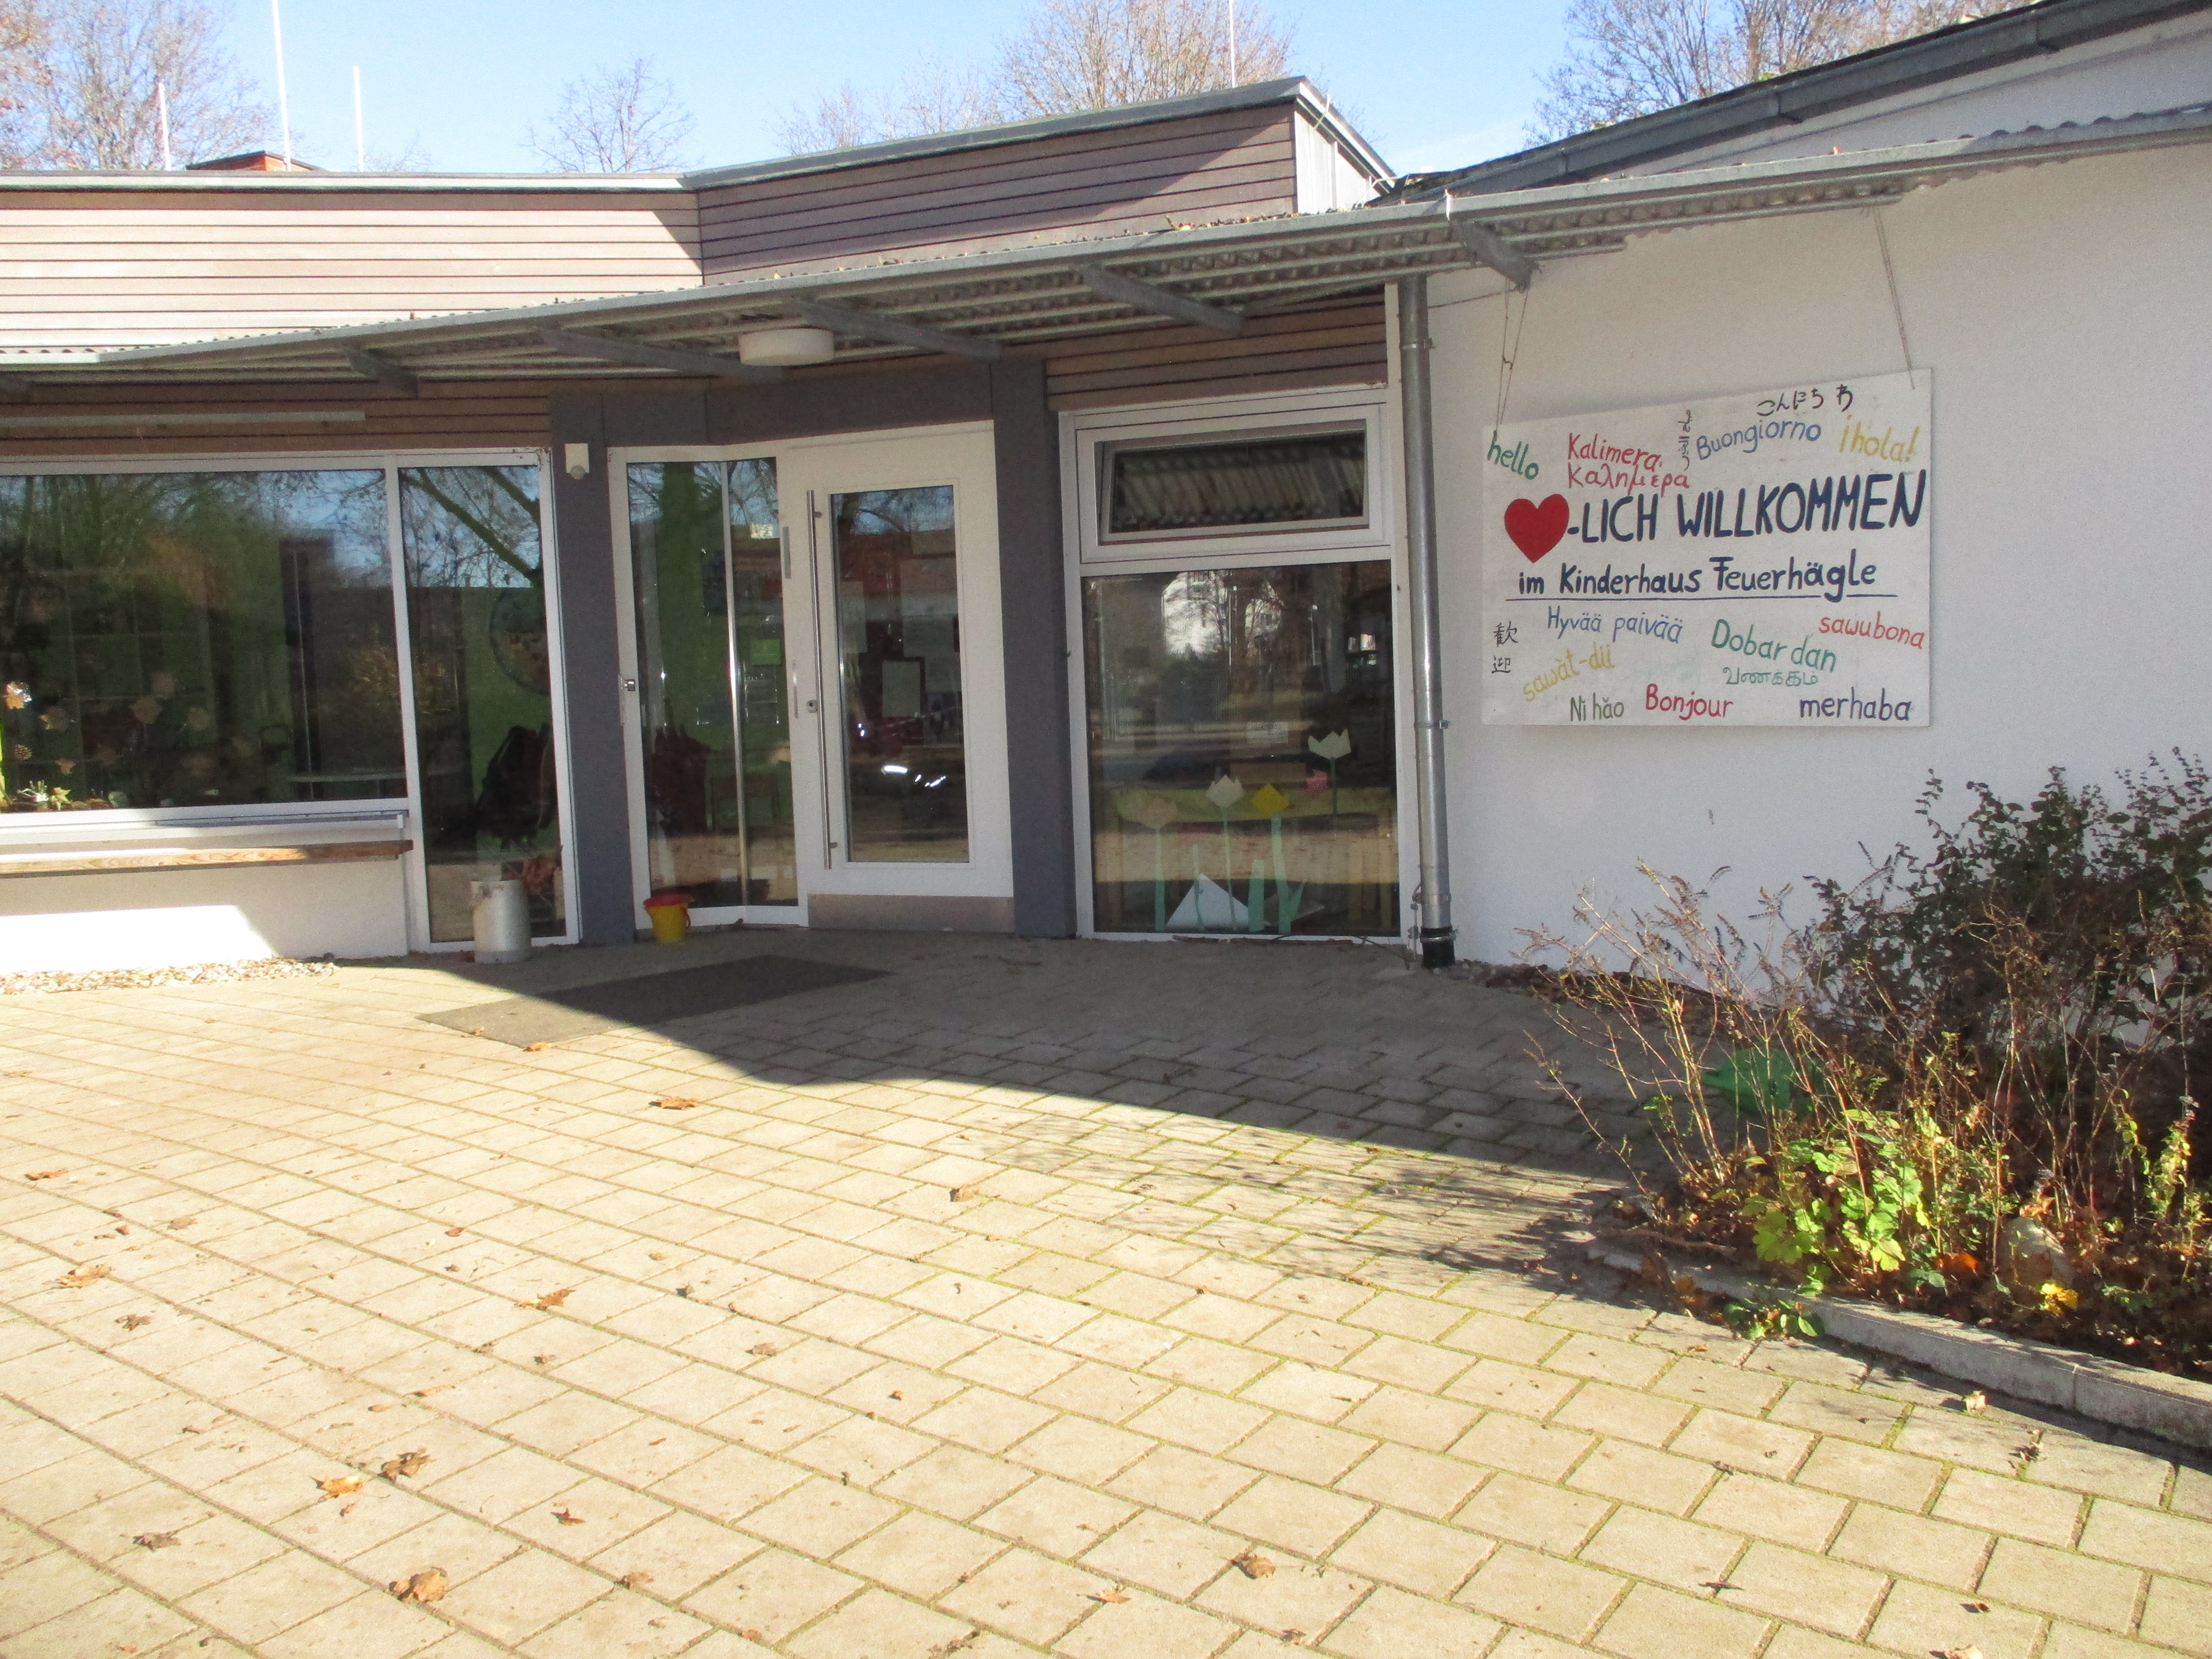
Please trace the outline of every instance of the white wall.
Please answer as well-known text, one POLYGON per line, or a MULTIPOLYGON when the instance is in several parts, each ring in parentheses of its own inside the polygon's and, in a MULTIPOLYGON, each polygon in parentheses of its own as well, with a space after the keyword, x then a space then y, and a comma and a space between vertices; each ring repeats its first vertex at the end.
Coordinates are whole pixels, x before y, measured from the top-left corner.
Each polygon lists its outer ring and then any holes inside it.
MULTIPOLYGON (((1465 954, 1508 960, 1524 926, 1567 923, 1577 888, 1639 898, 1636 860, 1698 878, 1729 865, 1729 900, 1747 910, 1759 886, 1863 871, 1861 844, 1881 850, 1913 830, 1912 799, 1927 774, 2027 794, 2052 764, 2098 781, 2172 747, 2212 756, 2212 689, 2202 646, 2212 616, 2212 157, 2191 146, 1988 174, 1913 194, 1885 210, 1914 365, 1933 370, 1939 493, 1932 528, 1932 725, 1923 732, 1485 728, 1480 713, 1485 639, 1477 564, 1483 515, 1510 501, 1519 483, 1483 459, 1499 383, 1500 301, 1486 272, 1432 283, 1454 891, 1465 954)), ((1852 210, 1639 236, 1621 252, 1549 262, 1530 289, 1507 419, 1538 418, 1897 370, 1904 362, 1869 212, 1852 210)))
POLYGON ((1623 169, 1624 173, 1656 173, 1735 162, 1798 158, 1984 135, 2156 112, 2212 100, 2212 18, 2199 14, 2020 61, 1643 166, 1623 169))
POLYGON ((393 859, 347 862, 8 878, 0 880, 0 973, 150 968, 276 957, 359 958, 404 955, 407 949, 403 863, 393 859))

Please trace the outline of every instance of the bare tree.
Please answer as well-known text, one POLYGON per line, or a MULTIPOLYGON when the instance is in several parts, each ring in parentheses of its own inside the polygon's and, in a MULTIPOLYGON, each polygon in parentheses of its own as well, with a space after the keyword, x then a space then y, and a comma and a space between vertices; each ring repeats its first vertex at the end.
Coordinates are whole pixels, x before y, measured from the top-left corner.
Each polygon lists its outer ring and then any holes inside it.
POLYGON ((1235 5, 1236 69, 1230 68, 1230 6, 1222 0, 1044 0, 1028 14, 1003 51, 999 73, 1009 102, 1023 116, 1038 117, 1093 110, 1183 95, 1283 76, 1289 52, 1289 34, 1257 5, 1235 5))
POLYGON ((696 125, 692 114, 677 97, 672 84, 654 72, 653 60, 641 57, 623 66, 605 69, 568 83, 548 125, 542 130, 533 124, 528 136, 528 145, 556 171, 568 173, 637 173, 675 170, 684 165, 683 148, 696 125))
POLYGON ((18 0, 0 5, 0 161, 9 166, 70 169, 141 170, 159 167, 161 159, 155 84, 166 92, 172 149, 179 158, 204 158, 247 148, 265 133, 269 112, 256 100, 256 88, 219 45, 222 19, 207 0, 18 0))
POLYGON ((869 92, 848 83, 810 108, 788 110, 777 124, 778 137, 792 153, 806 153, 1019 119, 1077 112, 1197 93, 1283 76, 1289 54, 1289 33, 1254 0, 1037 0, 988 70, 960 70, 934 62, 923 64, 892 90, 869 92))
POLYGON ((788 109, 775 121, 778 138, 790 154, 807 154, 994 124, 1009 118, 1002 94, 986 75, 929 60, 908 73, 895 89, 866 91, 848 82, 808 109, 788 109))
POLYGON ((1565 15, 1571 44, 1565 58, 1543 76, 1544 93, 1527 130, 1532 142, 1545 143, 1826 62, 1946 25, 1966 15, 1960 0, 1571 0, 1565 15))

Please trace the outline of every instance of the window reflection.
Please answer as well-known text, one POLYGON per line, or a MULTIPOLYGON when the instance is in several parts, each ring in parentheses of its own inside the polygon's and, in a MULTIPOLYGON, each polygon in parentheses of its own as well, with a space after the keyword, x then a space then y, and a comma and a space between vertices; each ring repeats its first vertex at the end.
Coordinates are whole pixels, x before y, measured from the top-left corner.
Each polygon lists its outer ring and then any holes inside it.
POLYGON ((847 773, 846 856, 854 860, 966 861, 969 846, 953 489, 937 485, 831 495, 847 773))
POLYGON ((1102 932, 1395 934, 1399 928, 1389 568, 1381 561, 1260 569, 1210 570, 1091 578, 1084 584, 1096 924, 1102 932))
POLYGON ((698 907, 797 903, 795 836, 784 653, 782 564, 774 462, 635 464, 629 470, 632 556, 639 635, 640 696, 650 876, 655 888, 683 888, 698 907))
POLYGON ((535 465, 402 469, 399 474, 431 940, 446 943, 471 937, 471 882, 507 877, 525 882, 534 933, 565 931, 549 638, 538 497, 540 473, 535 465))
POLYGON ((235 805, 404 796, 405 783, 383 476, 379 470, 0 477, 0 811, 18 811, 235 805))

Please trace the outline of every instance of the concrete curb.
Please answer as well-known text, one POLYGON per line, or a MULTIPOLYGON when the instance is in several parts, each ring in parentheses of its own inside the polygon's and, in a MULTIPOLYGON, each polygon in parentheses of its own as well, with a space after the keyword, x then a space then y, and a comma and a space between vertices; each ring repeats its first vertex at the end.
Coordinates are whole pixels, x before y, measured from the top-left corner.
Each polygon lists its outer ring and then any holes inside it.
MULTIPOLYGON (((2212 1449, 2212 1385, 1933 1316, 1855 1300, 1817 1297, 1802 1298, 1827 1335, 2008 1395, 2193 1447, 2212 1449)), ((1690 1277, 1706 1292, 1737 1299, 1774 1295, 1784 1287, 1721 1269, 1668 1261, 1668 1273, 1690 1277)), ((1600 1241, 1586 1246, 1590 1257, 1632 1275, 1644 1272, 1646 1256, 1624 1245, 1600 1241)))

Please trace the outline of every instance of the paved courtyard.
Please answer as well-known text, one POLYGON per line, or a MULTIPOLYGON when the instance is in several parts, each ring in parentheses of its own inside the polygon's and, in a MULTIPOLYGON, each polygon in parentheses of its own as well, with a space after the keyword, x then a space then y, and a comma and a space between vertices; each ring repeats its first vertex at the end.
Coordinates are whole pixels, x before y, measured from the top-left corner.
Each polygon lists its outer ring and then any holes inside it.
POLYGON ((507 972, 351 966, 318 978, 6 999, 0 1021, 0 1656, 83 1656, 799 1659, 1534 1659, 1589 1650, 1632 1659, 1837 1659, 1851 1653, 2062 1659, 2212 1654, 2212 1480, 2201 1468, 2052 1417, 1964 1410, 1955 1389, 1821 1346, 1743 1344, 1577 1263, 1572 1231, 1609 1176, 1528 1054, 1544 1009, 1517 994, 1419 975, 1366 947, 1120 946, 928 937, 746 934, 669 951, 575 952, 507 972), (520 990, 754 953, 872 966, 885 975, 719 1013, 523 1047, 423 1019, 520 990))

